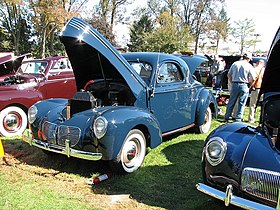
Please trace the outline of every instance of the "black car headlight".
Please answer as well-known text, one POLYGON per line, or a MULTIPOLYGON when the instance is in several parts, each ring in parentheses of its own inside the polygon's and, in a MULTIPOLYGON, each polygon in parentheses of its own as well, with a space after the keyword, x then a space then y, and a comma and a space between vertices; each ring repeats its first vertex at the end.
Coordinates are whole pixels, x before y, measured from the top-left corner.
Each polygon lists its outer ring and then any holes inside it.
POLYGON ((37 107, 35 105, 31 106, 28 110, 28 120, 31 125, 36 119, 38 111, 37 107))
POLYGON ((214 138, 210 138, 205 147, 205 153, 207 161, 213 166, 215 166, 222 162, 224 159, 226 153, 227 147, 227 145, 222 138, 218 137, 212 137, 214 138))
POLYGON ((108 122, 103 116, 100 116, 96 118, 93 125, 94 131, 95 136, 99 139, 103 137, 106 134, 108 122))

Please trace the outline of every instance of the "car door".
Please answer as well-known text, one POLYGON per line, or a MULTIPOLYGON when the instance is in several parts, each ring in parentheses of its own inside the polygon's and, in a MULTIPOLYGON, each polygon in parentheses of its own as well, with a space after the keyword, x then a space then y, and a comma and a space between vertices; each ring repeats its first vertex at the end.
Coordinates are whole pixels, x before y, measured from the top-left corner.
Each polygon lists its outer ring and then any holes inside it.
POLYGON ((41 88, 44 89, 46 99, 47 98, 71 98, 76 91, 76 87, 74 75, 71 67, 70 63, 67 58, 62 58, 58 60, 54 60, 52 65, 51 68, 46 76, 46 80, 45 80, 44 84, 41 84, 41 88))
POLYGON ((193 89, 189 80, 189 74, 185 74, 182 70, 182 66, 174 61, 169 61, 162 63, 156 75, 154 89, 152 97, 150 99, 150 110, 156 117, 159 122, 161 129, 163 134, 169 132, 186 127, 194 122, 194 114, 191 112, 195 112, 194 104, 192 98, 193 93, 194 95, 193 89))

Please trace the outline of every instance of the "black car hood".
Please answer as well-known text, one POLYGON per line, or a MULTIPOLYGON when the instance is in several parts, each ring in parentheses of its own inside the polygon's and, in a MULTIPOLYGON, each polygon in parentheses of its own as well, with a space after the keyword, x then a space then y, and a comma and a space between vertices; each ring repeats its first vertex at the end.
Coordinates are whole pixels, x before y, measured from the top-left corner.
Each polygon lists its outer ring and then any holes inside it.
POLYGON ((272 43, 269 53, 268 58, 267 64, 262 83, 261 89, 263 93, 272 92, 279 92, 280 90, 280 61, 279 63, 280 55, 280 28, 279 28, 272 43))
POLYGON ((197 68, 198 67, 204 62, 211 62, 208 57, 199 55, 188 55, 174 54, 174 55, 179 57, 184 60, 187 64, 189 68, 191 74, 193 75, 197 68))
POLYGON ((17 70, 21 64, 25 56, 29 55, 29 53, 18 56, 14 56, 11 54, 9 54, 0 58, 0 76, 3 76, 12 73, 16 73, 17 70))
POLYGON ((109 79, 117 81, 119 80, 127 83, 130 88, 136 97, 142 91, 146 85, 145 83, 132 67, 118 51, 96 30, 83 20, 74 17, 68 22, 61 33, 61 40, 64 45, 73 69, 75 77, 77 89, 78 90, 82 89, 89 80, 105 79, 109 79))

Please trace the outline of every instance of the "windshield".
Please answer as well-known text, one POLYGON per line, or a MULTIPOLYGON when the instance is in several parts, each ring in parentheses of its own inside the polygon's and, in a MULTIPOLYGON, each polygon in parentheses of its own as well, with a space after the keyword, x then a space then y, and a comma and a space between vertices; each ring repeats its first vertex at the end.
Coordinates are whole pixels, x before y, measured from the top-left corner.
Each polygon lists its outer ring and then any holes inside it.
POLYGON ((152 73, 152 66, 149 64, 145 62, 138 61, 136 62, 129 62, 134 69, 146 83, 148 86, 150 82, 150 78, 152 73))
POLYGON ((28 61, 30 62, 26 62, 22 63, 22 64, 19 70, 20 73, 38 73, 40 74, 44 73, 48 63, 45 61, 28 61))

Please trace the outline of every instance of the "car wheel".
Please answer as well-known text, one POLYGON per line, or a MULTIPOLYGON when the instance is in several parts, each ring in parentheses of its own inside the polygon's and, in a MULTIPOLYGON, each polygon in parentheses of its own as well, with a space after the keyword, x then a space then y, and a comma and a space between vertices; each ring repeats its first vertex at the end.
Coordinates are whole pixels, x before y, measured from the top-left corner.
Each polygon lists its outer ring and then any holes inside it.
POLYGON ((11 106, 4 109, 0 112, 0 134, 6 137, 10 137, 18 135, 20 135, 23 133, 27 126, 27 116, 25 112, 20 108, 15 106, 11 106))
POLYGON ((210 107, 208 107, 205 114, 205 119, 203 124, 199 126, 198 125, 198 129, 199 133, 206 133, 210 130, 212 119, 212 113, 210 107))
POLYGON ((115 171, 119 173, 131 173, 137 170, 142 164, 144 160, 146 152, 146 140, 144 135, 141 131, 137 129, 133 129, 128 133, 121 149, 119 153, 115 159, 111 162, 111 168, 115 171))

